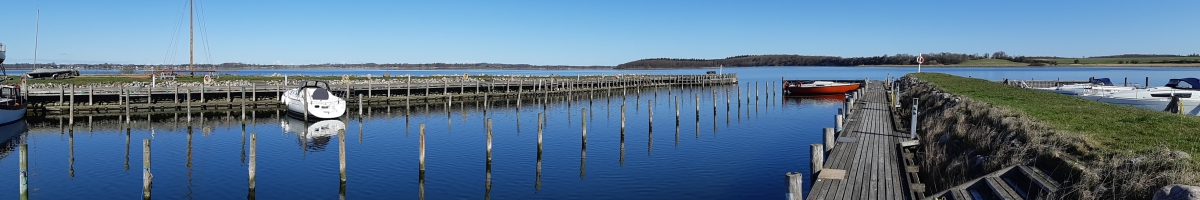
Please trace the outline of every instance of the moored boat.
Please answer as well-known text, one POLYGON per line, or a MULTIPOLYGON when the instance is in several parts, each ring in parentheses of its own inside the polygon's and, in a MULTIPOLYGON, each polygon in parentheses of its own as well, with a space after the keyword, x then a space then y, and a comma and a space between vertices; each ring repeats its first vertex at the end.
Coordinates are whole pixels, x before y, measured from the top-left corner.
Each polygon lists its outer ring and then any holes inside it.
POLYGON ((1178 103, 1182 105, 1182 112, 1191 115, 1200 115, 1200 83, 1200 79, 1194 78, 1181 78, 1179 79, 1171 79, 1165 86, 1142 89, 1136 89, 1100 95, 1084 95, 1080 98, 1095 100, 1108 103, 1132 106, 1155 110, 1170 110, 1179 108, 1169 108, 1173 98, 1178 98, 1178 103))
POLYGON ((1120 86, 1116 86, 1107 78, 1097 78, 1091 80, 1090 83, 1069 84, 1056 87, 1038 88, 1032 88, 1034 89, 1070 95, 1104 95, 1122 91, 1126 91, 1136 89, 1135 87, 1120 86))
POLYGON ((296 116, 300 118, 329 119, 341 117, 345 113, 346 102, 342 99, 334 95, 330 92, 328 83, 323 81, 303 81, 298 88, 289 90, 281 96, 282 103, 286 105, 290 115, 296 116))
POLYGON ((5 59, 5 54, 6 50, 3 44, 0 44, 0 73, 4 74, 0 78, 0 124, 7 124, 15 122, 24 118, 27 108, 26 99, 21 91, 20 85, 12 84, 8 83, 8 77, 6 73, 6 69, 2 66, 5 59))
POLYGON ((797 80, 787 80, 783 82, 783 90, 790 95, 810 95, 833 94, 843 94, 858 89, 861 83, 848 83, 828 81, 797 80))

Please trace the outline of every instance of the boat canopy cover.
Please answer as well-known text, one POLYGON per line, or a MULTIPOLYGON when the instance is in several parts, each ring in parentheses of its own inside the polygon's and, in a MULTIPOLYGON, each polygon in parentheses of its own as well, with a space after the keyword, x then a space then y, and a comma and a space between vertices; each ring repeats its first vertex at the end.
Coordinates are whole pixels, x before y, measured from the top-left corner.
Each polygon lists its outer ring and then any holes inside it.
POLYGON ((1114 85, 1110 80, 1109 78, 1096 78, 1091 81, 1091 83, 1097 85, 1110 86, 1114 86, 1114 85))
POLYGON ((323 88, 316 88, 312 93, 312 94, 311 98, 314 100, 328 100, 330 92, 323 88))
POLYGON ((1180 79, 1172 79, 1164 86, 1177 89, 1200 90, 1200 79, 1194 78, 1182 78, 1180 79))
POLYGON ((301 86, 300 88, 321 88, 328 89, 329 87, 327 82, 323 81, 304 81, 301 86))

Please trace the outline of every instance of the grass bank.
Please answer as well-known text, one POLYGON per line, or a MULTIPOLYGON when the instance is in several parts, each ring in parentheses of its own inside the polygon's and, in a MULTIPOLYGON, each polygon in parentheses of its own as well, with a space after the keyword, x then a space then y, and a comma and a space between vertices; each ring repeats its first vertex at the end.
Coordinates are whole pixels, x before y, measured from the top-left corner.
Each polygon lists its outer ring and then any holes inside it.
POLYGON ((939 191, 1004 167, 1016 164, 1037 166, 1064 181, 1064 188, 1057 197, 1071 199, 1149 199, 1155 190, 1169 184, 1198 184, 1197 161, 1189 155, 1199 152, 1196 144, 1200 141, 1200 117, 1188 116, 1086 100, 1069 96, 1009 86, 985 80, 933 73, 915 73, 902 78, 899 83, 904 87, 903 99, 919 98, 922 112, 919 131, 924 155, 920 163, 924 178, 934 191, 939 191))
POLYGON ((1075 97, 1009 86, 985 80, 961 77, 946 74, 923 73, 912 75, 934 84, 944 91, 999 106, 1008 107, 1024 113, 1036 120, 1043 122, 1057 129, 1086 135, 1098 143, 1096 149, 1108 152, 1141 152, 1155 149, 1163 145, 1173 149, 1186 151, 1190 154, 1200 153, 1200 121, 1200 117, 1172 114, 1164 112, 1087 100, 1075 97))

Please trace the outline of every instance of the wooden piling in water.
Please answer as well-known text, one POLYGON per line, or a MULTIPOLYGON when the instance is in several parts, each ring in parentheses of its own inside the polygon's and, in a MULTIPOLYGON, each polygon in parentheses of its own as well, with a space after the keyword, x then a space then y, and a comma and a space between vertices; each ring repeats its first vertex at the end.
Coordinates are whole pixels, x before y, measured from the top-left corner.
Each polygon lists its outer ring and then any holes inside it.
POLYGON ((817 176, 823 168, 825 149, 824 145, 815 143, 810 145, 810 154, 811 160, 810 167, 812 176, 817 176))
POLYGON ((346 161, 345 138, 345 129, 341 129, 338 133, 339 151, 339 161, 340 183, 345 184, 347 179, 346 170, 346 161))
POLYGON ((836 144, 835 142, 836 137, 834 129, 829 127, 825 127, 824 129, 823 127, 823 135, 824 147, 825 147, 824 151, 826 152, 830 151, 834 148, 836 144))
POLYGON ((486 158, 489 165, 492 161, 492 143, 493 139, 492 128, 492 119, 490 118, 486 118, 485 121, 485 127, 487 135, 486 136, 486 158))
POLYGON ((806 198, 802 195, 803 188, 803 174, 794 172, 788 172, 787 176, 789 184, 789 188, 788 199, 791 200, 802 200, 806 198))
POLYGON ((620 125, 621 135, 623 136, 625 132, 625 123, 626 119, 625 115, 626 105, 625 106, 624 103, 621 106, 620 113, 620 117, 621 117, 620 121, 620 125))
POLYGON ((543 131, 543 127, 544 113, 539 113, 537 118, 538 124, 537 123, 538 131, 538 137, 537 135, 538 140, 537 141, 539 152, 541 152, 542 146, 543 136, 542 138, 543 131))
POLYGON ((422 123, 419 126, 419 169, 421 174, 424 174, 425 170, 425 125, 426 124, 422 123))
POLYGON ((19 185, 20 199, 27 200, 29 191, 28 190, 28 149, 27 144, 20 144, 19 149, 19 185))
POLYGON ((151 150, 150 139, 148 138, 143 140, 143 199, 150 199, 151 195, 152 182, 153 176, 151 172, 151 150))
POLYGON ((652 100, 648 100, 648 110, 649 114, 648 121, 648 131, 651 132, 653 131, 653 117, 654 113, 653 106, 653 100, 651 99, 652 100))
POLYGON ((678 127, 680 122, 680 118, 679 101, 679 97, 677 96, 676 95, 674 99, 675 107, 675 118, 676 126, 678 127))
POLYGON ((587 116, 588 110, 585 108, 581 108, 581 112, 582 130, 582 141, 585 145, 586 144, 587 134, 587 116))
POLYGON ((835 118, 835 123, 836 131, 839 132, 843 131, 844 127, 844 115, 842 114, 838 114, 835 118))
POLYGON ((256 148, 256 133, 252 132, 250 136, 249 152, 248 175, 248 187, 251 194, 253 194, 256 188, 256 148))

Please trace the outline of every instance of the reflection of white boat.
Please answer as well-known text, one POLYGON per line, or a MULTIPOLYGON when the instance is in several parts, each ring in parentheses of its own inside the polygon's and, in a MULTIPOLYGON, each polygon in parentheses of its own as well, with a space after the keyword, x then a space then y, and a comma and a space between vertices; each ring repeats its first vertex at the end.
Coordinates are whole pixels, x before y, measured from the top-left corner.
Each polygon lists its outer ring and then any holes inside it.
POLYGON ((309 123, 293 118, 285 117, 281 123, 282 129, 286 132, 296 134, 302 146, 315 151, 319 150, 323 150, 325 145, 327 145, 331 137, 335 135, 341 130, 345 130, 346 127, 345 123, 339 120, 326 120, 309 123))
POLYGON ((0 125, 0 158, 6 157, 13 148, 22 143, 21 139, 21 135, 26 134, 29 129, 27 122, 23 119, 11 123, 0 125))
POLYGON ((1183 78, 1181 79, 1171 79, 1164 87, 1157 87, 1124 91, 1109 94, 1097 95, 1085 95, 1080 97, 1082 98, 1115 104, 1127 105, 1156 110, 1167 110, 1173 96, 1178 97, 1183 106, 1183 112, 1192 115, 1200 115, 1200 83, 1200 79, 1194 78, 1183 78))
POLYGON ((290 90, 284 93, 280 100, 287 106, 290 114, 296 115, 303 118, 306 113, 310 118, 325 119, 337 118, 343 115, 345 111, 346 102, 342 99, 333 95, 329 90, 328 83, 323 81, 304 81, 299 88, 290 90))
POLYGON ((1038 88, 1032 88, 1034 89, 1048 91, 1062 94, 1073 95, 1102 95, 1137 89, 1133 87, 1116 86, 1107 78, 1098 78, 1096 79, 1092 79, 1090 83, 1073 84, 1063 85, 1058 87, 1038 88))

